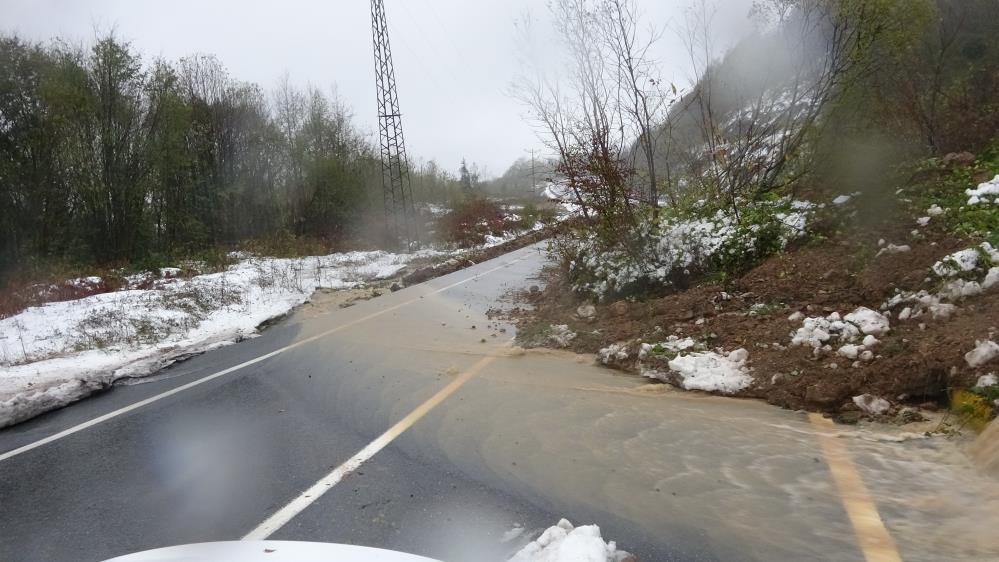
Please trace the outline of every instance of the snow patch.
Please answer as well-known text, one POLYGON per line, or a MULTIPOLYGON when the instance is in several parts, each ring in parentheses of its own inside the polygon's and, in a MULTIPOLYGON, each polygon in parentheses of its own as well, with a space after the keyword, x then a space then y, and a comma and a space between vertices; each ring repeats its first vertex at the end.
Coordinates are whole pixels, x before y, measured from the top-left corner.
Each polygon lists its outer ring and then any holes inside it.
POLYGON ((976 341, 976 347, 972 350, 965 354, 964 358, 968 365, 973 368, 979 367, 999 357, 999 344, 989 340, 976 341))
POLYGON ((733 213, 720 210, 711 216, 682 219, 666 216, 657 224, 643 223, 636 235, 636 247, 642 247, 642 258, 636 259, 634 251, 608 250, 595 238, 578 241, 573 251, 575 255, 569 264, 572 276, 580 280, 572 286, 577 292, 592 294, 600 300, 637 282, 669 286, 675 279, 709 269, 720 259, 730 259, 756 252, 763 232, 777 236, 777 246, 783 248, 791 241, 803 235, 814 205, 806 202, 784 199, 774 202, 756 203, 757 209, 766 219, 754 224, 742 224, 733 213))
POLYGON ((935 273, 942 278, 951 278, 963 273, 972 271, 981 266, 980 262, 983 255, 988 257, 988 261, 999 263, 999 252, 987 242, 983 242, 977 247, 969 248, 952 253, 934 264, 931 269, 935 273))
POLYGON ((978 378, 975 386, 978 388, 985 388, 999 385, 999 378, 995 374, 991 374, 984 375, 978 378))
POLYGON ((839 348, 837 353, 842 356, 848 359, 854 360, 858 358, 860 354, 863 350, 862 346, 852 344, 848 344, 839 348))
POLYGON ((881 314, 875 311, 865 307, 860 307, 845 316, 844 320, 858 326, 861 332, 868 335, 881 336, 889 332, 890 328, 888 318, 881 314))
POLYGON ((985 277, 981 283, 981 285, 984 290, 988 290, 995 286, 999 283, 999 266, 990 268, 985 277))
POLYGON ((727 394, 735 393, 749 386, 753 380, 745 368, 749 353, 744 349, 738 349, 726 355, 710 351, 679 355, 668 363, 670 369, 680 375, 682 379, 681 386, 688 390, 700 390, 710 392, 719 392, 727 394))
POLYGON ((576 338, 577 334, 571 331, 568 325, 552 325, 551 330, 548 336, 548 341, 553 344, 559 347, 568 347, 572 341, 576 338))
POLYGON ((876 255, 876 258, 884 254, 889 254, 906 253, 911 251, 911 247, 908 245, 897 245, 893 243, 881 248, 876 255))
POLYGON ((627 360, 629 356, 627 346, 624 344, 611 344, 610 346, 603 348, 598 351, 598 357, 601 362, 606 365, 616 362, 627 360))
POLYGON ((574 527, 568 520, 562 519, 558 524, 544 531, 539 538, 526 545, 511 558, 508 562, 624 562, 631 558, 630 554, 617 548, 613 541, 605 542, 598 526, 592 525, 574 527))
POLYGON ((677 336, 669 336, 666 341, 661 342, 654 344, 645 343, 641 344, 638 356, 640 360, 644 359, 651 353, 678 353, 684 351, 689 350, 698 346, 697 341, 691 338, 680 338, 677 336))
POLYGON ((843 205, 847 203, 852 199, 852 195, 840 195, 835 198, 831 201, 835 205, 843 205))
MULTIPOLYGON (((33 307, 0 322, 0 428, 81 398, 122 378, 146 376, 180 358, 253 336, 260 324, 285 314, 309 299, 318 288, 342 289, 361 286, 367 282, 396 275, 411 259, 432 255, 432 251, 403 255, 380 252, 352 252, 291 259, 247 257, 223 272, 182 279, 163 279, 149 289, 134 289, 93 295, 85 298, 33 307)), ((162 276, 174 275, 173 270, 166 270, 162 276)))
POLYGON ((999 174, 996 177, 989 181, 978 185, 976 189, 967 189, 965 193, 969 196, 968 205, 973 205, 989 203, 991 198, 991 203, 999 203, 999 174))

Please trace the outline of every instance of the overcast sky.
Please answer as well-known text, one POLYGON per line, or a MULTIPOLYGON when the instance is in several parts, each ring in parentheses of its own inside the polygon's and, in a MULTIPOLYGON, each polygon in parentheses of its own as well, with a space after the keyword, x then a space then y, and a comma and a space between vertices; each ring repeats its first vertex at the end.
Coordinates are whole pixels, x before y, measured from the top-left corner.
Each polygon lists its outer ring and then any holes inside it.
MULTIPOLYGON (((173 60, 192 53, 215 53, 237 79, 259 83, 269 93, 286 70, 294 83, 329 88, 333 85, 354 110, 356 122, 373 137, 376 131, 369 0, 0 0, 0 30, 36 40, 58 38, 91 41, 95 30, 115 29, 121 37, 132 42, 147 58, 160 56, 173 60)), ((463 157, 480 164, 489 175, 500 175, 513 160, 542 145, 522 117, 525 109, 508 95, 526 50, 519 46, 515 22, 530 11, 539 35, 550 29, 545 0, 385 0, 407 143, 411 157, 435 160, 454 171, 463 157)), ((664 77, 680 84, 689 80, 685 53, 668 29, 656 54, 664 77)), ((646 22, 661 28, 682 22, 683 10, 695 0, 638 0, 646 22)), ((744 30, 751 0, 717 0, 716 33, 729 38, 744 30)))

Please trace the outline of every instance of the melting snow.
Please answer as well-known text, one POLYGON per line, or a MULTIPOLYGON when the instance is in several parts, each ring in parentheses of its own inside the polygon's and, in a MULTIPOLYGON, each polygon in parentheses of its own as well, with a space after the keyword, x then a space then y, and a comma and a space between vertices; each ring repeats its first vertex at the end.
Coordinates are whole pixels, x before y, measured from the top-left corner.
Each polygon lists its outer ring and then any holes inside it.
POLYGON ((887 333, 890 328, 888 318, 881 314, 875 311, 865 307, 858 307, 856 310, 846 315, 844 320, 858 326, 861 332, 868 335, 881 336, 887 333))
POLYGON ((731 394, 746 388, 753 381, 745 368, 749 353, 744 349, 739 349, 725 355, 710 351, 693 353, 686 355, 679 355, 668 363, 670 369, 679 374, 682 379, 681 386, 688 390, 698 390, 731 394))
POLYGON ((548 336, 548 341, 560 347, 568 347, 572 340, 576 338, 577 334, 571 331, 568 325, 552 325, 550 334, 548 336))
POLYGON ((999 356, 999 344, 989 340, 977 341, 974 349, 965 354, 964 359, 971 368, 976 368, 990 362, 999 356))
POLYGON ((851 360, 872 361, 874 356, 869 348, 880 343, 876 336, 887 334, 890 329, 888 317, 865 307, 860 307, 843 317, 835 311, 826 317, 814 317, 804 318, 801 328, 791 334, 791 345, 807 345, 813 348, 814 355, 819 356, 824 351, 832 351, 831 341, 835 338, 842 343, 836 353, 851 360), (865 334, 861 345, 851 344, 863 334, 865 334))
POLYGON ((0 376, 0 428, 85 397, 120 378, 148 375, 181 357, 253 336, 261 323, 284 314, 308 300, 317 288, 347 289, 396 274, 413 258, 430 254, 399 255, 381 252, 353 252, 292 259, 246 258, 224 272, 165 281, 148 290, 124 290, 30 308, 17 315, 0 320, 0 363, 4 368, 0 376))
POLYGON ((599 526, 593 525, 574 527, 567 519, 562 519, 558 524, 544 531, 541 536, 524 547, 511 558, 509 562, 623 562, 631 557, 628 553, 617 549, 614 541, 606 542, 602 538, 599 526))
POLYGON ((976 189, 967 189, 965 193, 969 196, 968 205, 974 205, 989 202, 989 197, 992 197, 992 203, 999 203, 999 175, 998 175, 990 181, 980 184, 976 189))
POLYGON ((994 374, 988 374, 980 377, 978 379, 975 386, 979 388, 985 388, 993 386, 999 385, 999 378, 994 374))
POLYGON ((602 364, 609 364, 616 361, 622 361, 627 360, 629 356, 627 346, 623 344, 611 344, 610 346, 603 348, 598 351, 598 357, 602 364))
MULTIPOLYGON (((939 276, 944 278, 953 277, 963 272, 973 271, 978 265, 980 255, 978 249, 974 248, 968 248, 950 254, 934 264, 931 269, 935 273, 939 276)), ((983 242, 983 246, 989 244, 983 242)))

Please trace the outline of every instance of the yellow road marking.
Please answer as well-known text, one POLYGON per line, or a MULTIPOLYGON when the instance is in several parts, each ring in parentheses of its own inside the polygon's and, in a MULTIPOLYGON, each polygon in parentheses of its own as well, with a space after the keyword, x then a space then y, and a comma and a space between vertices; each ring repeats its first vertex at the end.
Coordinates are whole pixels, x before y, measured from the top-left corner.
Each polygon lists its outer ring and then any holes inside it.
POLYGON ((845 442, 832 433, 833 423, 819 414, 809 413, 809 420, 818 430, 817 437, 857 539, 867 562, 901 562, 901 557, 894 541, 886 528, 849 452, 845 442))

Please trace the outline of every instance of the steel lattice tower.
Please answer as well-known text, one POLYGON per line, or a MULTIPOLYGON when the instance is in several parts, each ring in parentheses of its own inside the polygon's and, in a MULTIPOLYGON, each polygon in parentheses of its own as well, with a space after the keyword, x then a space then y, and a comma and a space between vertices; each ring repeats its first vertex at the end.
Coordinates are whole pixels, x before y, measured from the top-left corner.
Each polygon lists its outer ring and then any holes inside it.
POLYGON ((417 239, 413 222, 415 216, 412 197, 407 154, 404 139, 385 11, 383 0, 371 0, 371 9, 378 113, 384 208, 387 234, 391 238, 408 246, 417 239))

